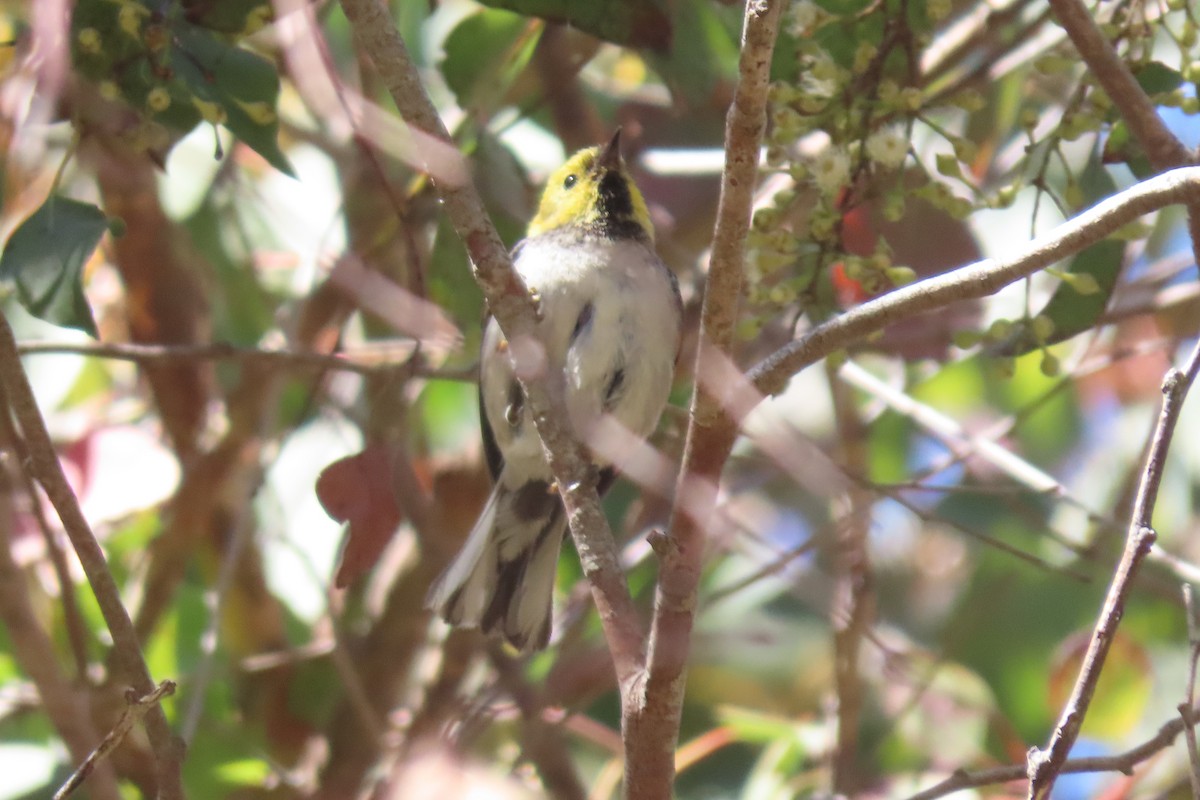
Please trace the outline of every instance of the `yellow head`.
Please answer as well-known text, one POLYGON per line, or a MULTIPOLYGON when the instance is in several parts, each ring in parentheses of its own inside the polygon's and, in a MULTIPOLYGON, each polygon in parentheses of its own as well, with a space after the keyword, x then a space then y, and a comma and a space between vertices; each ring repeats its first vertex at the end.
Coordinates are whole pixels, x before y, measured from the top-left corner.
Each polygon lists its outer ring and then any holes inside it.
POLYGON ((529 225, 528 236, 535 236, 568 226, 578 226, 598 234, 620 238, 643 233, 653 241, 653 229, 644 199, 627 170, 620 155, 618 130, 605 148, 593 147, 579 151, 551 176, 542 196, 537 214, 529 225))

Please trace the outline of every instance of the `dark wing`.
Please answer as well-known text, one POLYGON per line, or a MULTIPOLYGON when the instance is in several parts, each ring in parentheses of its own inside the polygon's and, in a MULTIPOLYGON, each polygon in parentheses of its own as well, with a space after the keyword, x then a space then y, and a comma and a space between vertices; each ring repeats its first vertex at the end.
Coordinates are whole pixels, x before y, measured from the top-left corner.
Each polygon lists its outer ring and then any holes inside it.
POLYGON ((498 445, 492 428, 487 416, 482 390, 482 382, 480 382, 477 395, 479 404, 479 412, 481 435, 485 456, 493 481, 498 478, 504 464, 503 456, 498 445))
MULTIPOLYGON (((503 468, 504 462, 503 455, 496 441, 494 432, 487 417, 486 407, 483 400, 483 392, 482 379, 478 383, 477 399, 478 399, 481 436, 486 460, 493 480, 497 479, 503 468)), ((516 261, 525 240, 520 240, 510 250, 510 259, 516 261)), ((491 313, 485 313, 480 329, 485 332, 492 320, 491 313)), ((484 351, 487 345, 486 335, 481 342, 480 365, 482 378, 482 367, 483 359, 487 355, 484 351)))

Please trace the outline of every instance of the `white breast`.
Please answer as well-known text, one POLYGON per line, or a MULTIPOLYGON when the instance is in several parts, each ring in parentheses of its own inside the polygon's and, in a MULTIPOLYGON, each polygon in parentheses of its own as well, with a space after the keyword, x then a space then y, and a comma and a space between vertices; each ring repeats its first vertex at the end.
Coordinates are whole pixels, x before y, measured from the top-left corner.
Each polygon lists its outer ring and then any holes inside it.
MULTIPOLYGON (((670 390, 680 333, 680 308, 668 270, 646 244, 632 240, 589 239, 586 244, 576 241, 563 244, 544 236, 524 243, 515 265, 528 285, 539 294, 543 316, 541 335, 546 347, 546 368, 565 369, 568 411, 577 429, 583 428, 605 410, 634 434, 644 436, 654 429, 670 390), (621 371, 619 389, 606 409, 603 404, 617 369, 621 371), (572 337, 583 310, 591 304, 590 320, 583 331, 572 337)), ((525 477, 549 477, 529 413, 515 429, 503 418, 507 391, 499 384, 510 381, 511 365, 489 365, 485 349, 485 366, 481 379, 487 414, 508 466, 525 477)))

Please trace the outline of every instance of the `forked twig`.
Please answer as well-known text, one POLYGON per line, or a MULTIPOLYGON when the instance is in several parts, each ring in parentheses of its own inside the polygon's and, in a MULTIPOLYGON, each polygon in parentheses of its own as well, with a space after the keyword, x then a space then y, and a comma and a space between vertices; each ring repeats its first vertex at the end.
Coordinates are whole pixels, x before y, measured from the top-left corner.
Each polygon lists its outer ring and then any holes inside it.
POLYGON ((1189 389, 1200 370, 1200 342, 1196 343, 1183 370, 1171 368, 1162 381, 1163 400, 1140 481, 1129 526, 1125 548, 1120 559, 1071 695, 1064 708, 1046 749, 1031 748, 1028 755, 1029 797, 1034 800, 1048 797, 1060 770, 1077 738, 1132 587, 1132 580, 1155 540, 1156 534, 1151 526, 1152 516, 1165 467, 1167 454, 1177 422, 1189 389))
POLYGON ((113 728, 53 796, 53 800, 62 800, 79 788, 91 773, 98 762, 114 751, 137 722, 141 720, 151 708, 155 707, 163 697, 173 695, 177 687, 173 681, 164 680, 149 694, 138 698, 132 689, 126 692, 128 705, 113 728))

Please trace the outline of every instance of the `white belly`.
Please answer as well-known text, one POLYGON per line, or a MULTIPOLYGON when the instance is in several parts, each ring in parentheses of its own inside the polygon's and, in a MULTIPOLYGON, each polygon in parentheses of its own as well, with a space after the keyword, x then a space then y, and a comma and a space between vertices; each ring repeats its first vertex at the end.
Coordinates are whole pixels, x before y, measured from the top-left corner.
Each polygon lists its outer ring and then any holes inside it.
MULTIPOLYGON (((579 435, 603 412, 611 415, 623 426, 641 438, 653 431, 670 390, 680 333, 680 309, 670 274, 646 244, 631 240, 593 239, 586 245, 563 246, 552 239, 534 239, 523 244, 515 265, 528 285, 539 294, 543 316, 539 331, 546 350, 545 369, 564 369, 567 407, 579 435), (582 316, 587 321, 576 332, 582 316)), ((528 409, 523 406, 519 421, 509 412, 512 375, 510 359, 486 357, 501 339, 493 320, 486 339, 481 382, 486 414, 512 478, 550 477, 528 409)))

